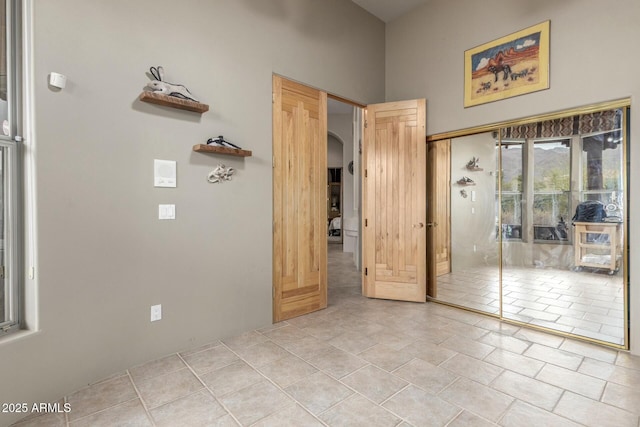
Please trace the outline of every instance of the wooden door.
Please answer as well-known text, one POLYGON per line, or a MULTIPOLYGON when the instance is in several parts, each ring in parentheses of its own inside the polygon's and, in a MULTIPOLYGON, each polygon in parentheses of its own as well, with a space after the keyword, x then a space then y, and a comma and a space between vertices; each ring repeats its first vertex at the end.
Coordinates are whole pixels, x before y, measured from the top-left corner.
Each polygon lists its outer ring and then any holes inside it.
POLYGON ((451 269, 450 250, 450 205, 451 189, 450 140, 433 141, 428 144, 428 223, 427 238, 428 268, 427 296, 437 298, 437 276, 449 273, 451 269))
POLYGON ((366 108, 363 150, 363 233, 363 294, 368 297, 421 302, 426 302, 426 108, 426 101, 418 100, 371 105, 366 108))
POLYGON ((327 183, 327 136, 326 93, 274 76, 273 81, 273 224, 273 320, 277 322, 325 308, 327 304, 327 219, 326 215, 327 183))

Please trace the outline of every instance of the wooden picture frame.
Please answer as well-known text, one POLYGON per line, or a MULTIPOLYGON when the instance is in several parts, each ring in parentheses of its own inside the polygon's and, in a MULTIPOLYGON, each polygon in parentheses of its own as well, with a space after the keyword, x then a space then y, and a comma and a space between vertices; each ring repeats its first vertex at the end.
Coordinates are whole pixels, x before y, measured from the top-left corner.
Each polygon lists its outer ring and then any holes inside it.
POLYGON ((542 90, 549 88, 549 38, 550 20, 543 22, 465 51, 464 68, 464 108, 542 90))

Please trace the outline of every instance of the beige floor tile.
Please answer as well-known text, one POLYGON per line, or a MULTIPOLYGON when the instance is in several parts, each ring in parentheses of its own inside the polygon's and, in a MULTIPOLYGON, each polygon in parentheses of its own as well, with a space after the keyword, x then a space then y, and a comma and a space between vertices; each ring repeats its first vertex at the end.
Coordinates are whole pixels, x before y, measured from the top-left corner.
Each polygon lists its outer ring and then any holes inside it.
POLYGON ((108 408, 124 402, 129 401, 138 397, 128 375, 124 375, 110 380, 99 383, 81 390, 68 396, 67 401, 71 406, 71 411, 68 415, 70 421, 74 420, 108 408))
POLYGON ((326 373, 337 379, 341 378, 368 364, 367 362, 360 358, 340 349, 334 348, 308 360, 309 363, 322 370, 326 373))
POLYGON ((234 392, 263 380, 263 376, 254 369, 241 360, 230 365, 209 372, 200 376, 201 379, 216 397, 219 397, 234 392))
POLYGON ((319 355, 335 348, 327 343, 327 342, 314 337, 308 336, 295 341, 285 343, 281 344, 284 349, 305 360, 319 355))
POLYGON ((290 355, 260 367, 259 370, 267 377, 281 387, 284 388, 318 371, 317 369, 296 356, 290 355))
POLYGON ((171 427, 179 425, 190 426, 201 426, 213 424, 219 418, 227 414, 227 412, 211 395, 208 391, 201 391, 188 396, 150 410, 153 419, 157 427, 171 427))
POLYGON ((412 356, 423 360, 435 365, 438 365, 460 353, 455 351, 432 343, 424 340, 420 340, 402 349, 402 351, 412 356))
POLYGON ((191 355, 205 350, 207 350, 223 344, 219 341, 215 341, 215 342, 205 344, 196 348, 194 348, 182 351, 178 354, 183 357, 191 355))
POLYGON ((327 340, 327 341, 340 335, 348 331, 337 322, 328 320, 323 320, 310 325, 302 329, 304 332, 316 338, 324 341, 327 340))
POLYGON ((527 341, 549 347, 554 348, 558 348, 564 342, 564 338, 562 337, 539 331, 525 328, 521 328, 521 330, 514 334, 514 337, 527 341))
POLYGON ((616 350, 606 348, 592 344, 570 339, 566 339, 564 343, 559 348, 563 350, 594 359, 609 363, 614 363, 618 353, 616 350))
POLYGON ((514 400, 514 398, 503 393, 465 378, 461 378, 452 385, 439 394, 439 397, 449 402, 487 419, 493 422, 497 421, 500 417, 514 400))
POLYGON ((262 366, 273 362, 277 360, 290 355, 290 353, 281 347, 270 341, 268 341, 235 350, 242 359, 253 366, 256 367, 262 366))
POLYGON ((344 378, 340 381, 371 400, 379 404, 406 386, 408 382, 401 379, 396 376, 374 366, 368 365, 344 378))
POLYGON ((33 414, 12 425, 12 427, 67 427, 67 423, 66 418, 64 413, 56 413, 47 413, 39 415, 33 414))
POLYGON ((603 402, 626 410, 637 415, 640 415, 640 388, 631 388, 609 382, 606 386, 604 394, 601 400, 603 402))
POLYGON ((459 354, 454 357, 441 364, 440 367, 448 370, 457 375, 471 379, 482 384, 488 385, 503 372, 503 369, 494 365, 462 354, 459 354))
POLYGON ((640 356, 635 355, 631 355, 630 353, 620 351, 616 360, 616 365, 632 369, 640 370, 640 356))
POLYGON ((335 337, 328 341, 328 343, 338 348, 351 353, 357 354, 378 343, 375 338, 355 332, 345 332, 335 337))
POLYGON ((128 370, 131 376, 134 381, 141 381, 156 376, 172 372, 185 368, 185 365, 178 355, 176 354, 140 365, 128 370))
POLYGON ((330 426, 341 427, 363 426, 372 427, 394 427, 403 420, 360 395, 355 394, 329 409, 320 415, 320 418, 330 426))
POLYGON ((274 414, 257 422, 253 427, 320 427, 324 425, 320 421, 299 405, 292 405, 284 409, 278 411, 274 414))
POLYGON ((524 356, 506 351, 498 348, 486 357, 485 357, 484 361, 515 372, 531 377, 535 377, 545 364, 544 362, 524 356))
POLYGON ((567 391, 562 397, 553 412, 588 426, 599 427, 638 427, 638 416, 617 408, 590 399, 567 391))
POLYGON ((496 426, 496 424, 478 416, 469 412, 465 410, 458 415, 454 420, 447 425, 447 427, 487 427, 496 426))
POLYGON ((317 415, 351 395, 353 391, 324 373, 318 372, 304 379, 285 388, 285 391, 309 410, 312 414, 317 415))
POLYGON ((522 375, 509 371, 505 371, 502 375, 495 380, 492 387, 525 402, 549 411, 551 411, 563 393, 562 389, 522 375))
POLYGON ((439 344, 442 346, 458 352, 463 353, 469 356, 481 359, 485 357, 495 349, 495 347, 462 337, 455 336, 439 344))
POLYGON ((255 331, 250 331, 245 333, 232 337, 222 340, 222 342, 232 350, 236 350, 263 342, 269 339, 263 334, 259 333, 255 331))
POLYGON ((221 345, 196 353, 185 356, 184 357, 185 362, 199 375, 231 364, 239 360, 239 359, 234 353, 224 346, 221 345))
POLYGON ((394 370, 411 360, 413 356, 402 350, 395 350, 383 344, 378 344, 362 352, 357 356, 389 372, 394 370))
POLYGON ((531 344, 530 342, 526 341, 510 336, 506 336, 495 332, 491 332, 478 340, 480 342, 505 350, 509 351, 513 353, 522 354, 531 344))
POLYGON ((522 355, 540 360, 563 367, 568 369, 577 370, 582 361, 583 357, 579 355, 565 351, 544 346, 538 344, 534 344, 522 355))
POLYGON ((436 394, 454 381, 458 376, 442 368, 420 359, 415 359, 393 372, 397 376, 431 393, 436 394))
POLYGON ((546 383, 577 393, 595 400, 599 400, 602 395, 606 383, 602 380, 570 370, 553 365, 547 364, 535 378, 546 383))
POLYGON ((382 406, 398 416, 406 420, 414 426, 444 426, 461 412, 461 409, 415 386, 409 386, 383 404, 382 406))
POLYGON ((249 425, 276 412, 294 402, 286 395, 268 381, 264 380, 233 393, 224 396, 220 398, 221 402, 242 425, 249 425))
POLYGON ((139 399, 132 400, 77 420, 70 423, 70 426, 77 427, 103 427, 122 426, 141 427, 153 425, 149 419, 146 412, 139 399))
POLYGON ((298 340, 304 337, 309 335, 302 330, 292 325, 287 325, 282 327, 268 331, 262 333, 266 336, 271 340, 279 344, 298 340))
POLYGON ((508 324, 497 319, 487 318, 477 323, 475 326, 494 332, 500 333, 502 335, 507 335, 512 336, 521 330, 520 326, 508 324))
POLYGON ((193 393, 203 388, 203 386, 197 378, 192 373, 189 369, 185 369, 160 376, 153 377, 143 381, 136 382, 136 386, 142 398, 149 409, 154 408, 177 399, 193 393))
POLYGON ((390 328, 386 328, 381 331, 371 335, 373 339, 380 343, 384 343, 384 345, 394 350, 400 350, 406 347, 414 342, 415 338, 398 331, 394 330, 390 328))
POLYGON ((506 414, 502 418, 499 423, 501 426, 508 427, 578 427, 578 424, 563 417, 533 406, 517 400, 508 410, 506 414))
POLYGON ((606 363, 591 359, 585 358, 585 360, 580 367, 579 372, 583 373, 605 380, 629 387, 633 388, 640 389, 640 371, 606 363))

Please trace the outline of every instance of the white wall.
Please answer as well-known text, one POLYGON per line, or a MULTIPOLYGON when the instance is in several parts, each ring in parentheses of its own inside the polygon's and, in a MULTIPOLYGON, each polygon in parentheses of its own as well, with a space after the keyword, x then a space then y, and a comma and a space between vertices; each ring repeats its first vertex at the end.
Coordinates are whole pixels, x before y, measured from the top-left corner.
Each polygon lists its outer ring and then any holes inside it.
MULTIPOLYGON (((237 0, 186 0, 178 3, 166 0, 35 0, 35 96, 37 168, 38 283, 40 331, 19 340, 0 343, 0 402, 40 402, 54 399, 135 364, 271 323, 272 265, 272 76, 273 72, 361 103, 382 102, 384 89, 384 24, 351 2, 343 0, 237 0), (166 80, 184 84, 211 109, 202 115, 144 103, 136 100, 149 79, 145 74, 151 66, 164 65, 166 80), (253 157, 242 158, 196 153, 190 147, 219 134, 253 152, 253 157), (153 188, 153 159, 177 160, 178 186, 174 189, 153 188), (232 181, 209 185, 205 176, 220 162, 238 170, 232 181), (48 89, 46 79, 51 70, 68 76, 67 88, 57 93, 48 89), (176 221, 157 221, 159 203, 176 203, 176 221), (163 304, 163 320, 149 323, 150 305, 163 304)), ((2 416, 0 425, 16 418, 2 416)))
MULTIPOLYGON (((596 0, 565 1, 545 0, 486 0, 481 2, 474 0, 431 0, 422 7, 387 25, 386 54, 386 97, 387 101, 427 97, 427 134, 434 134, 628 97, 632 97, 631 136, 640 131, 640 108, 637 104, 640 94, 640 81, 637 71, 640 67, 640 56, 632 53, 632 40, 640 40, 640 2, 633 0, 620 0, 613 3, 596 0), (463 103, 464 51, 547 19, 551 20, 550 46, 550 89, 465 109, 463 103)), ((636 289, 639 274, 631 267, 630 272, 631 294, 631 351, 640 355, 640 293, 636 289)), ((640 198, 634 184, 640 181, 640 156, 636 156, 632 139, 630 162, 630 219, 633 224, 636 212, 640 211, 640 198)), ((640 264, 640 251, 632 249, 640 242, 640 228, 630 226, 630 266, 640 264)))

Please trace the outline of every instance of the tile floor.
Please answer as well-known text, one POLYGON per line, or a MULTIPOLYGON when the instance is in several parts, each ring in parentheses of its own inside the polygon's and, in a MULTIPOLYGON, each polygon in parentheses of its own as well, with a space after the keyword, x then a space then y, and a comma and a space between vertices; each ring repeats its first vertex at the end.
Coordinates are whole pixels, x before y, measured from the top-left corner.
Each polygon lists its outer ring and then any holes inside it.
POLYGON ((420 304, 368 299, 360 295, 359 275, 352 270, 350 254, 341 254, 339 245, 330 247, 331 260, 329 305, 328 309, 139 365, 65 397, 61 402, 69 403, 73 411, 66 415, 45 415, 23 421, 18 426, 269 426, 576 426, 640 426, 640 357, 503 323, 491 318, 433 303, 420 304))
MULTIPOLYGON (((617 344, 624 344, 624 320, 623 283, 621 273, 612 275, 587 269, 577 272, 568 270, 507 267, 503 271, 503 317, 617 344)), ((448 274, 438 277, 438 299, 447 302, 495 314, 499 313, 499 291, 498 266, 477 268, 448 274)))

